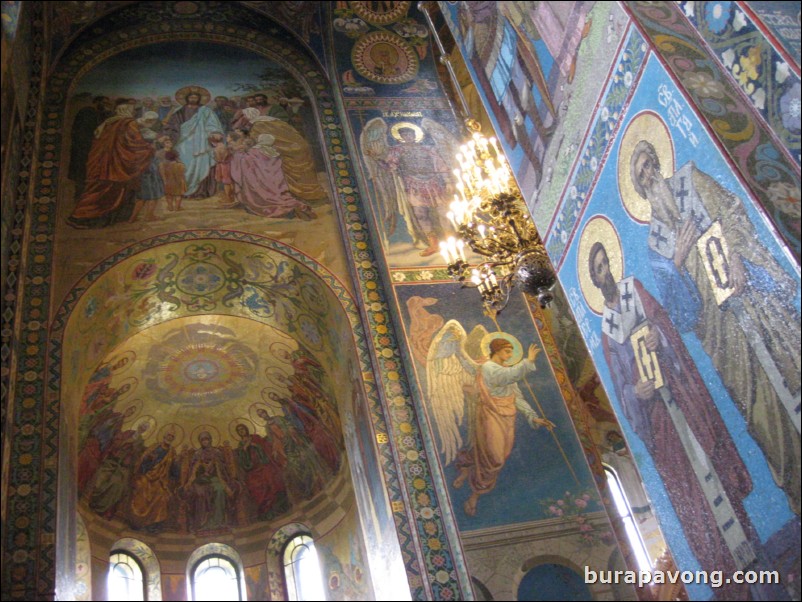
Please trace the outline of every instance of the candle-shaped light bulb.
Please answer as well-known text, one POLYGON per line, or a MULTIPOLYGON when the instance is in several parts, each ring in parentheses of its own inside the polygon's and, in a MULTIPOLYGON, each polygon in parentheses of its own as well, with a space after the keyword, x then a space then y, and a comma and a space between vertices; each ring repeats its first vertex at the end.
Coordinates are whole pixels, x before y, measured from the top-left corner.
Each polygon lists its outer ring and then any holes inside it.
MULTIPOLYGON (((457 182, 456 187, 457 191, 458 191, 461 198, 465 200, 465 187, 463 183, 461 182, 457 182)), ((456 196, 455 194, 455 198, 456 200, 456 196)))
POLYGON ((465 263, 466 259, 464 252, 464 242, 462 239, 458 239, 456 245, 457 243, 457 248, 460 259, 465 263))
POLYGON ((448 250, 451 257, 452 257, 455 262, 458 257, 456 242, 456 239, 452 236, 447 239, 448 250))
POLYGON ((440 252, 444 259, 447 264, 451 264, 452 262, 448 252, 448 246, 446 242, 442 241, 439 244, 440 252))

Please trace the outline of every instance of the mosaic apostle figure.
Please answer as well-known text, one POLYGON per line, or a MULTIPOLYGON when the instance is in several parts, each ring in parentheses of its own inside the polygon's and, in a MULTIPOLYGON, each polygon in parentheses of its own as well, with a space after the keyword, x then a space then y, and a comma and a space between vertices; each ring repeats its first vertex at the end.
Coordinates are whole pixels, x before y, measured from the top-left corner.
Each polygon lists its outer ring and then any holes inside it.
MULTIPOLYGON (((681 338, 663 309, 635 277, 628 277, 616 282, 610 270, 610 262, 605 245, 597 240, 591 248, 587 259, 591 282, 603 293, 602 346, 616 393, 629 424, 645 445, 660 475, 692 549, 703 568, 714 570, 720 567, 732 572, 749 566, 757 559, 752 540, 757 542, 742 503, 752 489, 751 478, 681 338)), ((735 593, 748 591, 746 587, 733 584, 725 599, 742 599, 735 593)))
POLYGON ((136 193, 141 176, 151 164, 155 150, 148 140, 143 137, 142 131, 154 127, 158 121, 154 118, 134 118, 134 103, 129 99, 117 100, 116 113, 97 126, 87 162, 86 185, 72 213, 67 219, 67 224, 79 229, 104 227, 129 218, 133 209, 136 193))
POLYGON ((630 161, 630 176, 635 190, 651 207, 649 257, 665 308, 679 332, 694 332, 720 375, 725 386, 747 421, 749 431, 763 451, 777 484, 785 491, 790 507, 798 515, 800 511, 800 316, 789 304, 796 294, 792 281, 761 242, 739 199, 689 161, 667 179, 661 175, 658 154, 650 142, 641 140, 634 148, 630 161))

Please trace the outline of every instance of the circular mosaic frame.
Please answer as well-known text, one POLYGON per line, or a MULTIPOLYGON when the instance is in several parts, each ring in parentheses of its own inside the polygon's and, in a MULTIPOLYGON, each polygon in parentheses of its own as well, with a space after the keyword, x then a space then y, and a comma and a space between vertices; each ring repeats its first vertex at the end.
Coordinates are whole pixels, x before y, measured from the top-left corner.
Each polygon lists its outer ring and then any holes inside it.
POLYGON ((373 82, 384 84, 399 84, 409 82, 417 76, 419 68, 419 59, 414 50, 398 35, 385 31, 376 31, 367 34, 358 39, 352 49, 351 60, 354 67, 360 75, 373 82))

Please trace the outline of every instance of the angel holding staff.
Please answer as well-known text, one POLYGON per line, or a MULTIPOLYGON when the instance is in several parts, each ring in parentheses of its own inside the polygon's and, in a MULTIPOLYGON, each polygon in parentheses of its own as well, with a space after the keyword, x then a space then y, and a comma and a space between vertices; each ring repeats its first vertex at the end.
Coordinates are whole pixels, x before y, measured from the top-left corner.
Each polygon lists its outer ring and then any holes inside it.
POLYGON ((436 336, 428 352, 427 365, 429 396, 447 464, 455 460, 459 473, 452 486, 459 489, 467 480, 472 493, 464 505, 464 512, 471 517, 476 514, 479 497, 491 492, 513 448, 517 412, 522 412, 531 427, 553 429, 554 424, 537 413, 526 401, 518 385, 528 374, 535 371, 535 360, 540 349, 531 344, 523 360, 521 345, 515 337, 504 332, 488 333, 479 326, 468 336, 459 322, 450 319, 436 336), (468 403, 469 442, 463 447, 459 427, 464 412, 466 399, 468 403), (484 361, 475 361, 467 351, 480 336, 484 361))

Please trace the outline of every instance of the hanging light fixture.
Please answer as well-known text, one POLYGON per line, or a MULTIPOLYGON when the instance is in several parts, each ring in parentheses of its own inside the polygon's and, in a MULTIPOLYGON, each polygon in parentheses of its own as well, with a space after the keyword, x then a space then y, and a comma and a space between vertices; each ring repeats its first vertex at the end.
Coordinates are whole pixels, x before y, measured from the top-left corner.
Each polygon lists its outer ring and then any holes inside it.
POLYGON ((454 170, 457 192, 448 215, 456 234, 440 242, 441 253, 447 263, 449 274, 464 286, 478 288, 487 311, 496 314, 506 306, 514 287, 537 299, 543 309, 553 301, 552 290, 556 282, 556 277, 542 242, 527 209, 508 163, 495 138, 481 136, 479 123, 471 117, 453 68, 429 13, 435 2, 420 2, 418 6, 425 16, 451 81, 452 87, 461 107, 466 127, 472 134, 470 140, 460 148, 455 160, 459 167, 454 170), (465 258, 468 249, 482 259, 473 265, 465 258))
POLYGON ((525 293, 536 298, 544 309, 553 299, 552 289, 557 280, 539 235, 529 215, 506 160, 494 138, 487 139, 476 131, 469 142, 461 147, 455 158, 460 167, 454 170, 458 193, 451 204, 448 217, 457 234, 440 243, 441 252, 448 265, 449 274, 464 285, 477 287, 487 309, 496 312, 501 311, 508 303, 512 290, 516 286, 525 293), (472 265, 466 260, 466 247, 482 258, 478 264, 472 265))

